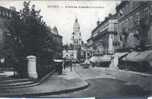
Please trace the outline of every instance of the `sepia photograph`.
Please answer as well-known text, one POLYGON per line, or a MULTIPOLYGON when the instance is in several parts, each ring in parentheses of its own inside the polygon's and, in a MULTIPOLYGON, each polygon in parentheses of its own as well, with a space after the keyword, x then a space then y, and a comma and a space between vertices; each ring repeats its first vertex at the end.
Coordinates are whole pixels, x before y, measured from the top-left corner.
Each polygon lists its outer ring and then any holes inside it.
POLYGON ((152 1, 110 0, 54 0, 0 0, 0 97, 14 97, 36 98, 41 98, 64 99, 68 98, 73 99, 145 99, 148 97, 152 96, 152 1))

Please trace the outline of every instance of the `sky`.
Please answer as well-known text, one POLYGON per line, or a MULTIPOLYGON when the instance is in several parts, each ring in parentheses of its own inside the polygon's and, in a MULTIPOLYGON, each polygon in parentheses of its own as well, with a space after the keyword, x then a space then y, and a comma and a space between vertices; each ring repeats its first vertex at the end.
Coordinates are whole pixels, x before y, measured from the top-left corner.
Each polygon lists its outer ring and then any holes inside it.
MULTIPOLYGON (((91 32, 97 25, 97 21, 103 21, 106 16, 108 16, 109 13, 115 13, 115 7, 121 2, 116 0, 110 1, 87 1, 66 1, 68 0, 62 1, 52 1, 54 0, 48 1, 50 0, 39 1, 33 0, 35 1, 31 1, 31 5, 34 4, 36 5, 36 9, 41 9, 41 13, 39 13, 43 16, 43 20, 47 23, 48 27, 49 25, 52 29, 55 25, 58 28, 59 34, 63 36, 63 44, 68 44, 72 41, 71 40, 73 29, 73 25, 76 18, 78 18, 78 21, 80 25, 80 30, 82 35, 82 39, 85 43, 90 36, 91 36, 91 32)), ((23 8, 23 1, 19 0, 13 1, 9 0, 3 1, 4 0, 0 1, 0 6, 7 7, 8 9, 11 5, 12 6, 16 7, 17 12, 18 11, 23 8)))

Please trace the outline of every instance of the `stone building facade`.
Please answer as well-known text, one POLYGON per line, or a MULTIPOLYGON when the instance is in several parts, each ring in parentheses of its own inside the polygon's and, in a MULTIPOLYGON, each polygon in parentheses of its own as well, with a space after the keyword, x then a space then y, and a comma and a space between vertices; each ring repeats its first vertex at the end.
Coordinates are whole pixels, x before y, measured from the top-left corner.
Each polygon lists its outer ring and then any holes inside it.
MULTIPOLYGON (((53 52, 56 53, 54 55, 53 58, 62 58, 63 42, 62 42, 62 36, 61 35, 60 36, 58 30, 56 26, 51 29, 51 32, 49 33, 50 39, 52 39, 55 42, 55 45, 54 46, 56 47, 56 50, 53 52)), ((53 46, 53 45, 50 45, 53 46)), ((49 49, 52 50, 52 49, 49 49)), ((52 48, 52 47, 51 48, 52 48)))
POLYGON ((117 44, 115 44, 116 42, 115 37, 116 39, 117 33, 117 15, 110 15, 106 18, 105 19, 105 20, 101 22, 97 22, 97 27, 92 31, 91 38, 88 39, 88 46, 91 51, 91 48, 93 52, 91 52, 92 54, 97 55, 109 54, 113 54, 115 50, 116 48, 117 50, 117 44))
POLYGON ((150 18, 152 14, 152 2, 150 1, 123 1, 116 7, 118 18, 118 33, 120 36, 120 38, 119 38, 121 42, 121 48, 133 48, 137 47, 141 44, 141 40, 142 40, 144 45, 149 46, 151 46, 152 44, 152 35, 151 31, 152 27, 151 28, 151 23, 147 23, 150 22, 151 18, 150 18), (145 27, 142 32, 138 29, 141 29, 141 25, 143 25, 144 24, 148 26, 149 27, 145 27), (141 39, 137 37, 141 36, 141 39))
POLYGON ((95 51, 93 48, 93 39, 91 38, 90 37, 87 41, 87 47, 89 55, 89 58, 93 56, 95 51))
POLYGON ((93 55, 97 55, 113 53, 114 51, 118 51, 122 49, 132 49, 140 47, 143 45, 150 48, 152 47, 152 2, 150 1, 121 1, 121 3, 120 4, 116 6, 116 13, 113 15, 108 16, 105 20, 101 22, 97 22, 97 27, 92 31, 92 35, 91 36, 87 41, 88 49, 90 49, 92 54, 93 55), (112 26, 113 29, 113 33, 109 32, 112 26), (113 45, 113 47, 108 46, 110 45, 113 45), (112 40, 110 39, 111 37, 112 39, 112 40))

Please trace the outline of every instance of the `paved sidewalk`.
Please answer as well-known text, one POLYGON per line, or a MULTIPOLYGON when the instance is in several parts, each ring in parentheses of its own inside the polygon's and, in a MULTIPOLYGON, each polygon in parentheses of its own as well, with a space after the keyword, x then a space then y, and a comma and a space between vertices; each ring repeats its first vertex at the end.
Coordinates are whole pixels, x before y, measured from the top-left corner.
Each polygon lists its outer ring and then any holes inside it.
POLYGON ((29 97, 38 95, 53 94, 57 94, 70 91, 73 91, 84 88, 88 86, 88 83, 81 79, 79 75, 75 72, 73 71, 69 71, 71 70, 68 69, 64 70, 64 71, 62 75, 58 75, 56 74, 52 76, 48 77, 48 79, 44 81, 39 85, 33 86, 32 87, 20 88, 5 89, 1 89, 0 92, 0 96, 27 96, 29 97))

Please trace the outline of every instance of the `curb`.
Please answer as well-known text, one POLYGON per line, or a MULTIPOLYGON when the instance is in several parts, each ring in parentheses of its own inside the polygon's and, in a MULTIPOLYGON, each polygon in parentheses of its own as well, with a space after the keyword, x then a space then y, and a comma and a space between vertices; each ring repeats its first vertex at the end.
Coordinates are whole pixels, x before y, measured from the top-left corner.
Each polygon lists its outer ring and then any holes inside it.
POLYGON ((113 69, 100 67, 100 69, 103 69, 107 71, 115 71, 120 72, 124 72, 128 73, 126 72, 139 75, 144 76, 148 76, 152 77, 152 74, 148 73, 145 73, 133 71, 125 70, 120 69, 116 70, 113 69))
POLYGON ((55 95, 67 93, 81 90, 87 88, 89 85, 89 83, 88 83, 84 81, 82 81, 86 84, 81 86, 80 87, 68 89, 61 90, 52 92, 47 92, 33 93, 26 94, 14 95, 0 95, 0 97, 31 97, 38 96, 51 95, 55 95))
POLYGON ((130 73, 139 75, 144 76, 151 76, 152 78, 152 74, 144 73, 140 72, 132 71, 120 70, 120 69, 117 71, 124 72, 129 72, 130 73))
POLYGON ((24 88, 31 87, 39 85, 44 81, 51 75, 56 71, 51 71, 53 72, 50 72, 43 77, 39 80, 33 81, 33 83, 29 84, 27 84, 23 85, 25 84, 18 86, 12 86, 11 88, 11 86, 7 88, 8 87, 4 87, 4 89, 9 89, 20 88, 24 88))
MULTIPOLYGON (((30 87, 34 86, 39 85, 44 81, 51 75, 55 72, 55 71, 56 70, 52 71, 47 74, 39 80, 35 81, 36 82, 32 84, 34 85, 28 85, 30 86, 27 85, 26 87, 30 87)), ((23 87, 18 87, 20 88, 24 88, 25 86, 23 87)))
POLYGON ((20 96, 26 96, 30 95, 31 97, 35 96, 39 96, 42 95, 40 96, 47 95, 55 95, 67 93, 81 90, 86 88, 90 85, 89 84, 85 82, 87 84, 82 86, 81 87, 68 89, 58 91, 50 92, 46 93, 48 92, 44 93, 31 94, 19 95, 20 96))
MULTIPOLYGON (((137 85, 142 88, 144 89, 142 90, 148 91, 152 91, 152 87, 151 86, 152 80, 149 80, 145 82, 145 81, 143 81, 143 77, 144 78, 144 80, 148 79, 151 79, 152 78, 152 74, 143 73, 139 72, 130 71, 122 70, 118 69, 120 70, 116 70, 108 68, 109 69, 105 68, 99 68, 106 71, 110 74, 112 75, 110 76, 116 77, 112 79, 115 79, 126 82, 126 84, 131 85, 137 85), (133 77, 134 80, 128 80, 129 78, 128 79, 129 76, 127 78, 124 78, 120 75, 123 74, 127 74, 128 73, 130 75, 133 75, 133 77), (137 77, 142 77, 141 79, 137 77), (148 83, 149 87, 147 85, 148 83)), ((130 76, 131 78, 132 76, 130 76)))
MULTIPOLYGON (((122 79, 118 77, 118 78, 116 76, 116 79, 120 79, 118 80, 124 81, 127 83, 125 84, 133 85, 137 85, 143 89, 143 90, 148 91, 152 91, 151 86, 150 82, 151 84, 152 82, 152 80, 147 81, 150 83, 145 82, 144 84, 142 80, 143 79, 137 79, 139 78, 135 79, 135 83, 134 80, 130 81, 122 79), (150 87, 147 87, 147 84, 150 84, 150 87)), ((118 72, 122 73, 126 72, 124 73, 130 73, 131 75, 135 75, 140 76, 145 78, 145 81, 148 77, 151 78, 152 78, 152 74, 143 73, 131 71, 119 70, 118 71, 118 72), (147 78, 146 79, 146 77, 147 77, 147 78)), ((113 69, 112 71, 114 71, 113 69)), ((113 74, 112 73, 112 75, 113 75, 113 74)))
MULTIPOLYGON (((17 95, 17 94, 0 95, 0 97, 17 97, 15 96, 20 97, 32 97, 36 96, 34 97, 38 96, 51 95, 55 95, 67 93, 81 90, 87 88, 89 86, 89 82, 88 84, 85 80, 80 79, 82 80, 82 84, 81 85, 76 87, 74 85, 73 88, 65 89, 58 90, 50 92, 48 91, 44 92, 46 91, 42 92, 30 93, 21 94, 23 93, 17 95)), ((44 81, 53 73, 55 72, 51 72, 49 73, 39 81, 36 83, 34 84, 37 85, 41 85, 39 84, 43 83, 43 81, 44 81)), ((31 87, 33 86, 28 86, 31 87)))

